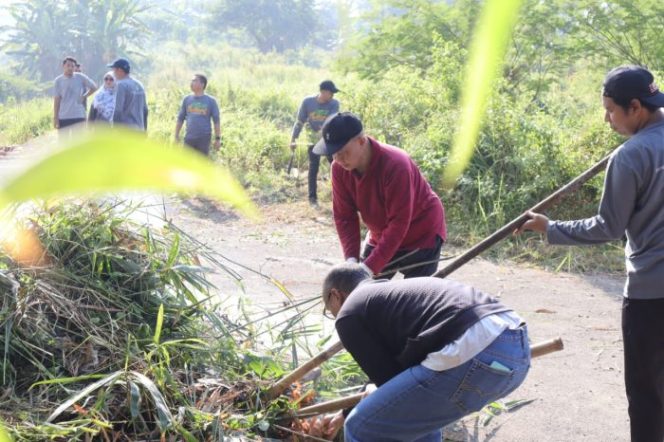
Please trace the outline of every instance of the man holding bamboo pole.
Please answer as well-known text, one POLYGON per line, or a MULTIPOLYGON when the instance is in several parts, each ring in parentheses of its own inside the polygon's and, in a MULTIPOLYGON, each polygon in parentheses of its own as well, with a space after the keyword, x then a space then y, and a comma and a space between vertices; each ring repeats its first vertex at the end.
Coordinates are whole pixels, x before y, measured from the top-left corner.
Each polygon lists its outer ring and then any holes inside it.
POLYGON ((347 442, 387 440, 402 441, 440 441, 442 427, 510 393, 524 381, 530 365, 530 351, 525 323, 514 311, 488 295, 471 287, 445 279, 426 277, 391 281, 374 279, 358 264, 346 263, 333 267, 323 283, 323 299, 325 306, 336 319, 335 326, 343 345, 378 388, 361 401, 345 418, 343 413, 317 420, 310 431, 311 435, 333 438, 343 423, 347 442))
POLYGON ((662 442, 664 438, 664 111, 664 94, 659 91, 650 72, 639 66, 623 66, 610 71, 603 84, 603 105, 605 109, 605 119, 613 130, 630 138, 613 152, 607 167, 603 193, 598 214, 590 218, 573 221, 551 221, 545 216, 530 211, 530 218, 518 231, 531 230, 547 234, 548 243, 567 245, 595 244, 620 239, 625 233, 628 241, 625 247, 627 277, 624 293, 622 316, 626 392, 628 400, 632 442, 662 442))

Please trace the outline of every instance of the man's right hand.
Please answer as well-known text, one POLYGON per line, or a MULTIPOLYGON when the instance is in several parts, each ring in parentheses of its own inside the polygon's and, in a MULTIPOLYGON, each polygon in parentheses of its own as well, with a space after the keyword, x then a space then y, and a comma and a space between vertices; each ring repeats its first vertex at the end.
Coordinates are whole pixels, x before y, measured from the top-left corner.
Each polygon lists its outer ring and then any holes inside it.
POLYGON ((527 230, 542 233, 546 233, 549 223, 549 219, 545 216, 528 210, 527 215, 529 218, 521 227, 515 230, 514 234, 520 234, 527 230))
POLYGON ((309 428, 307 432, 308 435, 328 440, 333 440, 339 431, 343 426, 345 419, 342 412, 338 412, 338 413, 309 419, 309 428))
POLYGON ((295 141, 291 141, 290 145, 290 149, 293 150, 295 150, 297 146, 297 143, 295 141))

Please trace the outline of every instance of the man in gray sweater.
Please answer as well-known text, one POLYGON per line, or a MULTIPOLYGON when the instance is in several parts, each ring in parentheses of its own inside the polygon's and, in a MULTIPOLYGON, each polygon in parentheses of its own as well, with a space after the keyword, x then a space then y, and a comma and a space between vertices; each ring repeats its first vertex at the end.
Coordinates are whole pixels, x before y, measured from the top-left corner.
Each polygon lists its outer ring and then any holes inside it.
POLYGON ((650 71, 637 66, 623 66, 610 71, 603 84, 603 105, 605 109, 605 119, 615 132, 630 138, 614 151, 607 166, 603 194, 597 215, 586 219, 571 221, 551 221, 541 214, 529 213, 530 218, 519 231, 530 230, 546 233, 549 244, 575 245, 596 244, 619 239, 626 233, 627 241, 625 248, 627 276, 624 292, 622 315, 626 391, 628 400, 632 441, 662 442, 664 438, 664 110, 664 94, 660 92, 650 71))
POLYGON ((145 91, 142 84, 130 76, 130 64, 126 59, 120 58, 107 66, 113 69, 116 80, 116 101, 113 119, 114 124, 118 124, 142 131, 147 131, 147 124, 148 110, 145 91))
MULTIPOLYGON (((302 102, 299 108, 296 121, 292 129, 291 142, 291 149, 295 149, 297 140, 305 124, 308 124, 307 140, 309 164, 308 179, 308 193, 310 205, 317 207, 317 179, 320 162, 320 156, 312 152, 314 146, 321 137, 321 129, 328 116, 335 114, 339 112, 339 101, 333 98, 334 94, 339 91, 331 80, 325 80, 319 84, 319 93, 305 98, 302 102)), ((328 156, 328 162, 332 162, 331 156, 328 156)))

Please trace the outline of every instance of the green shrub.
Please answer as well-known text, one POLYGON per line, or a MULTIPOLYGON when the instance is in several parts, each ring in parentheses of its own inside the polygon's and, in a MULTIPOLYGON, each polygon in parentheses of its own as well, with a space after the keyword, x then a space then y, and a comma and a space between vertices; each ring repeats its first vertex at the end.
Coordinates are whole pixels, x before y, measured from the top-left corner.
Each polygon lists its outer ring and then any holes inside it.
POLYGON ((0 143, 13 144, 19 144, 41 135, 52 128, 53 120, 52 99, 46 98, 38 98, 32 100, 16 103, 0 105, 0 143))

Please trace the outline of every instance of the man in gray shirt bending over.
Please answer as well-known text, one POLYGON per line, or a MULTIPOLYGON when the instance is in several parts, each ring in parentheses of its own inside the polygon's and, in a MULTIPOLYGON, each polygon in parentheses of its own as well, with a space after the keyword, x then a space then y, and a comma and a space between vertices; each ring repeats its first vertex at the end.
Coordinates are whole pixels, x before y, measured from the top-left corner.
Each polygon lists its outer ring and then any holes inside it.
POLYGON ((207 78, 201 74, 195 74, 191 81, 190 87, 193 93, 184 98, 177 119, 175 131, 175 141, 180 142, 180 131, 186 119, 186 131, 184 142, 186 145, 207 156, 209 153, 211 137, 211 119, 214 123, 215 138, 214 145, 214 149, 218 150, 220 146, 221 135, 220 130, 220 114, 217 102, 213 97, 204 93, 207 86, 207 78))
POLYGON ((142 131, 147 131, 147 124, 148 110, 145 91, 142 84, 130 76, 130 64, 126 59, 120 58, 106 66, 113 69, 116 80, 116 101, 113 119, 114 124, 119 124, 142 131))
MULTIPOLYGON (((298 111, 297 120, 293 126, 291 140, 291 149, 296 149, 296 141, 304 125, 308 123, 309 129, 307 134, 308 154, 309 160, 308 183, 308 189, 309 203, 316 208, 317 204, 317 178, 320 162, 320 156, 312 152, 314 146, 321 137, 321 129, 328 116, 339 112, 339 101, 333 98, 334 94, 339 91, 332 81, 326 80, 319 85, 320 90, 319 94, 306 97, 301 104, 298 111)), ((331 156, 329 156, 327 161, 332 162, 331 156)))
POLYGON ((78 62, 72 57, 67 57, 62 61, 63 74, 57 77, 54 82, 54 127, 57 129, 62 129, 84 121, 86 117, 85 100, 97 90, 96 84, 84 74, 75 71, 75 67, 78 62))
POLYGON ((622 311, 622 322, 626 389, 632 441, 662 442, 664 438, 664 110, 664 94, 660 92, 650 72, 639 66, 623 66, 613 70, 606 76, 603 87, 603 105, 605 109, 605 120, 615 132, 630 138, 614 151, 607 166, 603 192, 598 214, 590 218, 573 221, 549 221, 546 216, 530 212, 530 218, 520 230, 530 230, 546 233, 550 244, 595 244, 620 239, 625 232, 628 240, 625 248, 627 274, 622 311))

